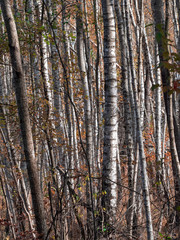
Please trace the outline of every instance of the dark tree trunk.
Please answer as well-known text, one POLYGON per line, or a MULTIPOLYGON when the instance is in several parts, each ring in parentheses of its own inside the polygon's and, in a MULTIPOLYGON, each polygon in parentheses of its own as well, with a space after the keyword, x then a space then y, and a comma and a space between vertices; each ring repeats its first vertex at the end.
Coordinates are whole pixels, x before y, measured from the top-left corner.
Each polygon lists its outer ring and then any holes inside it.
POLYGON ((28 104, 26 90, 25 82, 22 64, 19 43, 16 26, 11 9, 10 4, 8 0, 2 0, 0 1, 4 19, 7 30, 10 50, 14 81, 15 90, 19 116, 22 136, 24 148, 25 157, 27 162, 27 166, 30 183, 32 197, 34 210, 39 238, 45 239, 46 231, 46 225, 45 221, 43 200, 40 185, 38 173, 36 160, 35 158, 34 149, 30 119, 28 108, 28 104))

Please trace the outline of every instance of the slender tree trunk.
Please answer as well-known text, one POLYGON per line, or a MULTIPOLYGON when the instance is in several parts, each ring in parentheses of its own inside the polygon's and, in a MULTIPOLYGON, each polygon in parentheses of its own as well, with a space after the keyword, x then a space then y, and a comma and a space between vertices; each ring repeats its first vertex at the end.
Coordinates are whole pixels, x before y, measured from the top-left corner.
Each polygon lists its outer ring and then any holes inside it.
POLYGON ((144 81, 143 64, 142 55, 143 57, 142 46, 142 42, 144 22, 144 11, 143 0, 140 0, 139 3, 139 12, 140 12, 138 28, 139 28, 139 32, 138 47, 137 51, 138 55, 138 68, 139 90, 138 88, 139 93, 140 107, 140 111, 141 127, 143 131, 144 125, 144 121, 145 103, 145 94, 144 81))
POLYGON ((33 240, 35 238, 35 234, 33 233, 34 229, 34 222, 32 218, 32 214, 31 205, 29 200, 23 175, 21 169, 18 164, 16 156, 16 154, 11 137, 10 136, 9 128, 9 124, 6 120, 7 129, 6 130, 7 140, 4 133, 3 132, 2 128, 0 128, 1 135, 4 143, 7 149, 9 161, 10 161, 11 168, 13 177, 16 184, 16 187, 20 198, 23 204, 24 211, 28 218, 30 227, 30 230, 32 233, 33 240), (17 176, 17 172, 18 170, 18 175, 20 175, 21 177, 19 180, 19 176, 17 176), (16 168, 16 172, 15 170, 16 168))
POLYGON ((16 96, 17 103, 21 129, 24 147, 24 151, 27 163, 28 173, 30 182, 32 198, 37 227, 37 230, 41 239, 45 239, 46 231, 46 227, 44 211, 44 207, 41 189, 38 174, 37 165, 34 152, 34 147, 33 143, 31 126, 28 108, 28 103, 26 93, 26 89, 24 75, 22 66, 20 50, 18 37, 16 27, 12 13, 9 1, 2 0, 0 1, 4 19, 8 34, 9 44, 12 64, 16 96))
MULTIPOLYGON (((158 192, 159 195, 161 188, 162 190, 162 185, 161 181, 162 173, 161 175, 162 170, 162 166, 161 161, 162 163, 161 145, 162 144, 161 141, 162 140, 161 133, 161 110, 162 112, 161 105, 161 89, 159 86, 156 90, 156 108, 155 112, 156 124, 156 145, 156 180, 158 192)), ((156 46, 155 47, 155 54, 156 60, 155 58, 156 76, 156 84, 160 86, 161 84, 161 82, 160 69, 158 68, 159 64, 158 49, 157 44, 155 41, 156 46)))
POLYGON ((66 2, 62 1, 62 10, 63 8, 62 15, 62 21, 63 39, 64 61, 64 62, 66 69, 66 73, 67 73, 69 78, 68 79, 69 81, 68 86, 66 82, 64 82, 64 88, 65 94, 64 92, 65 104, 65 108, 68 126, 68 145, 69 152, 68 150, 69 160, 68 167, 70 170, 72 175, 73 172, 74 166, 74 152, 75 152, 73 148, 74 148, 73 139, 73 120, 72 122, 73 114, 73 110, 71 107, 70 101, 68 95, 69 94, 73 102, 72 90, 73 91, 71 88, 72 86, 72 82, 70 70, 70 58, 68 34, 68 19, 66 19, 66 2))
POLYGON ((126 3, 125 7, 126 11, 126 18, 127 34, 127 38, 129 50, 130 62, 132 78, 132 82, 134 94, 135 109, 136 113, 137 129, 137 138, 139 145, 140 164, 141 168, 142 186, 144 200, 144 204, 146 213, 146 220, 147 236, 148 240, 154 240, 153 228, 152 221, 151 213, 150 200, 148 181, 148 177, 146 167, 146 160, 144 150, 143 138, 142 133, 142 128, 140 119, 139 98, 138 100, 137 84, 135 70, 133 59, 132 40, 130 29, 129 6, 129 0, 126 0, 125 3, 126 3))
POLYGON ((96 90, 96 95, 95 93, 96 99, 96 110, 95 115, 96 113, 95 121, 97 121, 97 130, 95 129, 96 133, 97 132, 96 136, 95 153, 95 157, 97 162, 97 166, 100 172, 100 129, 101 116, 100 99, 100 40, 98 16, 99 13, 98 8, 98 2, 97 0, 93 0, 94 19, 95 23, 95 29, 97 45, 97 51, 95 68, 95 72, 96 90))
POLYGON ((123 20, 120 8, 119 1, 117 0, 115 2, 115 7, 118 24, 119 39, 120 43, 121 53, 121 60, 122 74, 123 94, 125 117, 125 132, 126 136, 125 137, 126 141, 125 142, 127 146, 128 164, 128 186, 130 190, 129 194, 129 198, 128 205, 129 211, 128 215, 127 220, 129 239, 132 239, 132 234, 133 222, 135 198, 133 196, 134 192, 132 191, 133 187, 133 166, 134 158, 133 147, 132 126, 132 118, 130 106, 129 88, 128 85, 128 77, 127 70, 128 72, 127 55, 127 42, 126 42, 124 33, 125 33, 123 20))
POLYGON ((102 193, 103 191, 102 205, 104 210, 105 222, 105 227, 108 228, 107 224, 113 224, 116 218, 117 198, 117 173, 116 169, 117 151, 117 131, 118 127, 117 118, 117 84, 116 61, 116 40, 115 21, 113 1, 109 0, 102 0, 103 19, 104 25, 104 66, 105 88, 105 107, 104 118, 105 122, 104 129, 104 144, 103 161, 102 184, 102 193))
MULTIPOLYGON (((51 55, 51 62, 53 82, 53 105, 52 103, 53 107, 54 105, 53 112, 55 123, 55 128, 57 136, 57 144, 55 145, 62 145, 59 147, 60 146, 55 146, 56 151, 55 152, 57 160, 56 165, 57 163, 63 165, 63 159, 64 149, 63 145, 65 145, 65 142, 63 138, 64 134, 64 126, 62 108, 61 89, 62 89, 61 85, 60 76, 61 71, 60 70, 60 66, 59 61, 58 52, 54 43, 51 41, 50 45, 51 55)), ((53 16, 57 14, 56 4, 51 0, 46 1, 46 6, 48 21, 49 21, 53 22, 54 26, 58 25, 57 21, 55 20, 53 16)), ((54 29, 56 35, 56 37, 59 33, 57 29, 54 29)), ((53 29, 50 29, 51 35, 53 35, 52 30, 53 29)))
POLYGON ((6 178, 4 173, 3 170, 0 170, 0 180, 3 194, 5 198, 6 206, 9 218, 9 220, 11 224, 11 228, 13 239, 17 240, 16 239, 16 233, 15 228, 14 226, 16 225, 14 221, 13 215, 14 215, 12 211, 11 210, 11 206, 10 199, 8 195, 10 194, 10 191, 6 189, 8 188, 6 178))
POLYGON ((167 121, 169 133, 172 162, 175 190, 175 206, 177 217, 176 221, 177 219, 176 225, 178 226, 180 219, 180 213, 178 210, 178 206, 180 206, 180 166, 175 138, 174 130, 173 113, 172 94, 170 94, 170 88, 172 85, 172 80, 170 74, 169 69, 165 67, 164 63, 169 60, 166 58, 169 54, 168 47, 166 43, 167 29, 167 22, 165 25, 164 8, 164 2, 161 0, 155 0, 157 1, 152 0, 151 2, 154 16, 155 24, 155 29, 159 50, 160 65, 161 71, 162 84, 164 89, 164 96, 165 106, 167 117, 167 121))
POLYGON ((89 223, 89 217, 92 218, 93 222, 94 239, 96 239, 96 231, 95 222, 94 211, 93 194, 91 173, 92 169, 93 151, 93 139, 92 132, 93 134, 92 127, 92 113, 91 109, 90 92, 87 74, 86 67, 86 59, 84 49, 85 51, 84 46, 83 22, 82 13, 83 15, 82 1, 80 1, 77 6, 78 6, 78 10, 76 18, 77 38, 77 48, 78 62, 80 73, 81 80, 83 85, 84 105, 85 122, 86 130, 86 160, 88 169, 89 177, 89 186, 87 190, 87 199, 90 203, 91 202, 92 209, 92 213, 91 214, 88 210, 87 212, 89 216, 87 220, 88 220, 89 223))

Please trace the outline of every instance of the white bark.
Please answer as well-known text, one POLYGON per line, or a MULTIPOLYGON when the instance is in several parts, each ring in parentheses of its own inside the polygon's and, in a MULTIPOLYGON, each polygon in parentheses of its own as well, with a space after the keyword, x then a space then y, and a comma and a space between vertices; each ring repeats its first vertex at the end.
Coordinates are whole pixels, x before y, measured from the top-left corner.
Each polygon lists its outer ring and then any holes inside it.
POLYGON ((133 219, 134 213, 135 195, 133 191, 134 189, 133 182, 135 182, 136 181, 137 173, 135 179, 133 179, 133 165, 134 159, 132 129, 132 118, 130 104, 129 88, 128 83, 128 77, 127 70, 128 72, 127 55, 127 42, 125 39, 124 30, 125 24, 123 21, 122 14, 120 8, 119 2, 116 0, 115 3, 115 7, 118 24, 119 37, 121 53, 121 64, 122 72, 123 96, 124 104, 125 132, 125 144, 127 145, 128 165, 128 186, 130 190, 129 195, 128 208, 129 208, 127 216, 127 222, 129 234, 129 239, 132 239, 133 219))
POLYGON ((38 233, 42 234, 42 238, 45 238, 46 232, 46 225, 44 211, 44 207, 41 189, 40 188, 40 183, 38 177, 38 173, 35 156, 33 140, 29 114, 28 105, 24 75, 20 50, 18 35, 10 4, 8 0, 6 1, 2 0, 0 1, 8 36, 12 64, 13 68, 13 74, 15 85, 16 100, 17 102, 21 130, 24 147, 24 151, 26 160, 31 189, 33 204, 35 215, 38 233))
POLYGON ((159 87, 158 86, 155 93, 156 95, 156 108, 155 112, 156 124, 156 161, 156 178, 158 189, 160 188, 161 189, 162 184, 161 180, 161 176, 162 168, 161 170, 162 164, 162 159, 161 146, 162 142, 161 131, 162 131, 161 126, 161 111, 162 113, 161 104, 161 86, 160 88, 161 82, 160 69, 158 68, 159 64, 159 60, 157 43, 154 44, 156 44, 155 51, 156 49, 155 54, 156 58, 155 61, 156 65, 155 63, 156 70, 155 68, 156 74, 156 83, 159 87))
POLYGON ((87 73, 86 68, 86 59, 84 46, 83 21, 83 14, 82 1, 81 1, 77 3, 78 9, 78 11, 76 17, 77 42, 77 46, 78 64, 80 72, 80 75, 83 86, 84 107, 86 138, 86 149, 85 158, 88 169, 89 179, 89 183, 87 186, 87 200, 90 204, 91 201, 92 211, 92 212, 87 211, 88 216, 87 220, 89 224, 89 221, 92 215, 93 225, 94 239, 96 239, 96 229, 95 225, 94 208, 92 182, 92 178, 91 174, 92 170, 93 150, 93 138, 92 133, 93 135, 92 122, 91 99, 87 73))
MULTIPOLYGON (((180 166, 177 148, 178 144, 178 142, 176 145, 175 138, 175 132, 173 114, 173 110, 174 108, 172 100, 172 94, 170 94, 170 87, 172 87, 172 78, 169 69, 164 66, 164 62, 168 60, 166 58, 164 54, 165 53, 169 53, 169 51, 168 47, 164 42, 165 39, 168 33, 167 22, 167 17, 165 23, 164 10, 164 2, 161 0, 152 0, 151 2, 152 6, 155 23, 155 29, 156 35, 160 33, 159 25, 160 27, 161 25, 161 33, 162 35, 160 39, 158 39, 159 54, 161 74, 162 83, 163 87, 168 88, 167 91, 164 91, 164 96, 165 108, 167 116, 167 121, 169 133, 170 142, 170 146, 172 161, 172 165, 174 181, 175 189, 175 205, 177 217, 177 226, 180 218, 180 214, 178 210, 177 212, 177 206, 179 206, 180 204, 180 166)), ((167 11, 166 14, 167 16, 167 11)), ((179 235, 180 237, 180 232, 179 235)))
POLYGON ((140 118, 139 100, 138 97, 137 88, 137 84, 135 70, 133 60, 132 39, 130 28, 129 7, 129 1, 127 0, 125 1, 126 5, 126 16, 127 36, 130 59, 130 64, 131 68, 132 80, 134 95, 135 107, 137 123, 137 137, 139 145, 140 162, 141 168, 142 185, 144 200, 145 209, 146 213, 146 220, 147 236, 148 240, 154 240, 153 228, 152 221, 151 213, 150 200, 147 171, 146 168, 146 160, 144 150, 143 138, 142 133, 140 118))
POLYGON ((105 122, 104 129, 104 149, 103 156, 102 189, 104 193, 102 201, 103 206, 105 209, 105 221, 107 225, 108 219, 111 222, 116 219, 117 195, 117 184, 116 186, 117 178, 116 164, 117 156, 117 130, 118 126, 117 121, 117 84, 116 61, 116 42, 115 21, 113 1, 109 0, 102 0, 103 17, 104 25, 104 66, 105 88, 105 107, 104 118, 105 122))

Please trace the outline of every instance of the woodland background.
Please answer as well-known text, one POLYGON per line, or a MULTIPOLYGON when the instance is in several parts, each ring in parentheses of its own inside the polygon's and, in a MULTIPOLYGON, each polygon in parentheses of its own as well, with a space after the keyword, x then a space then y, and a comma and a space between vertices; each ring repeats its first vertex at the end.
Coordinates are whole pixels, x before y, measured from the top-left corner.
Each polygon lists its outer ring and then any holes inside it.
POLYGON ((151 240, 180 239, 180 67, 180 0, 32 0, 0 0, 0 171, 0 239, 38 239, 83 240, 94 239, 151 240))

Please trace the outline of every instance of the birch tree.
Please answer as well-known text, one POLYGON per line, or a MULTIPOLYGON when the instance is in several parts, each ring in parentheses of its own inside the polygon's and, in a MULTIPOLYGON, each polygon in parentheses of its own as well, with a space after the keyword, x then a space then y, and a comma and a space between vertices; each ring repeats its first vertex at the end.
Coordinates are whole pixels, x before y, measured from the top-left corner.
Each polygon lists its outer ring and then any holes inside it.
POLYGON ((82 2, 78 3, 77 2, 78 10, 76 18, 77 38, 77 45, 78 65, 79 67, 81 80, 83 85, 84 101, 84 110, 86 126, 86 151, 85 155, 87 167, 88 167, 89 181, 89 187, 87 191, 87 196, 87 200, 91 202, 92 210, 92 214, 90 214, 87 210, 88 216, 88 221, 89 223, 89 219, 92 215, 94 234, 94 240, 96 237, 95 219, 94 216, 94 208, 92 188, 92 181, 91 177, 92 165, 93 152, 92 123, 92 113, 91 109, 90 92, 90 87, 88 83, 87 73, 86 68, 86 64, 85 66, 86 61, 84 45, 83 28, 83 23, 82 12, 83 14, 82 2), (91 192, 89 196, 88 192, 91 192))
POLYGON ((164 6, 164 4, 162 0, 154 1, 152 0, 152 6, 154 15, 155 25, 156 37, 159 49, 159 56, 161 65, 160 70, 161 68, 161 73, 162 83, 164 90, 164 99, 166 112, 167 116, 167 120, 169 132, 172 163, 173 173, 174 177, 175 191, 176 200, 175 201, 175 205, 177 216, 177 225, 179 221, 179 211, 177 211, 177 209, 180 204, 180 167, 177 149, 177 146, 175 140, 174 130, 173 113, 172 96, 169 92, 172 85, 172 79, 168 68, 166 68, 164 64, 167 60, 168 62, 167 56, 169 56, 169 52, 168 47, 165 41, 167 34, 167 27, 165 28, 164 6))
POLYGON ((60 239, 64 240, 77 239, 119 239, 123 240, 142 239, 161 239, 177 238, 179 217, 179 139, 179 91, 180 87, 179 76, 179 25, 180 19, 179 0, 154 0, 150 1, 136 0, 83 0, 79 1, 35 0, 12 0, 6 1, 0 0, 1 5, 9 11, 0 11, 0 191, 0 238, 18 239, 23 238, 60 239), (15 99, 16 95, 19 111, 19 118, 15 99), (155 20, 156 30, 151 23, 155 20), (14 19, 9 6, 13 8, 14 19), (29 186, 28 173, 31 183, 29 186), (33 202, 30 198, 32 192, 33 202))
POLYGON ((28 108, 28 103, 26 93, 26 88, 23 70, 21 57, 18 37, 16 27, 12 13, 9 1, 5 1, 1 0, 1 5, 3 16, 7 30, 10 50, 12 66, 13 66, 13 73, 15 89, 19 116, 22 136, 24 147, 24 151, 27 163, 27 166, 30 184, 36 222, 38 232, 42 239, 45 239, 46 231, 46 225, 44 211, 44 207, 42 195, 40 185, 38 174, 37 166, 34 151, 34 147, 33 143, 31 126, 28 108))
POLYGON ((144 150, 143 138, 142 133, 142 128, 140 118, 140 108, 139 101, 137 93, 137 83, 136 76, 133 59, 132 40, 130 29, 129 8, 130 3, 128 0, 126 1, 125 2, 126 18, 127 32, 127 39, 129 50, 130 62, 132 78, 132 84, 134 92, 135 109, 136 113, 137 129, 137 139, 139 146, 140 163, 141 169, 142 185, 144 201, 145 208, 146 214, 146 218, 147 236, 148 240, 152 240, 155 238, 154 237, 151 212, 150 199, 148 184, 148 179, 146 167, 146 160, 144 150))
MULTIPOLYGON (((128 184, 130 191, 129 196, 129 200, 128 204, 129 212, 127 215, 127 220, 129 235, 129 239, 132 239, 133 226, 133 222, 135 198, 135 192, 133 192, 134 187, 136 187, 136 182, 137 174, 133 174, 134 151, 133 146, 132 122, 132 118, 130 104, 130 100, 128 82, 128 75, 127 70, 128 72, 127 53, 127 44, 124 26, 125 28, 125 23, 123 22, 122 13, 120 7, 119 1, 115 1, 115 7, 118 24, 119 39, 120 43, 121 55, 122 77, 123 85, 123 91, 124 107, 125 115, 126 123, 125 121, 126 128, 125 126, 126 140, 128 159, 128 184)), ((136 162, 136 166, 138 165, 136 162)))
POLYGON ((104 144, 103 159, 102 182, 102 193, 103 191, 102 205, 104 210, 105 222, 105 226, 109 223, 113 223, 116 218, 117 196, 117 184, 116 186, 117 178, 116 166, 117 154, 116 156, 117 150, 117 84, 116 61, 116 38, 115 23, 114 8, 113 1, 109 0, 102 0, 103 19, 104 27, 104 67, 105 89, 105 104, 104 121, 105 119, 104 128, 104 144))

